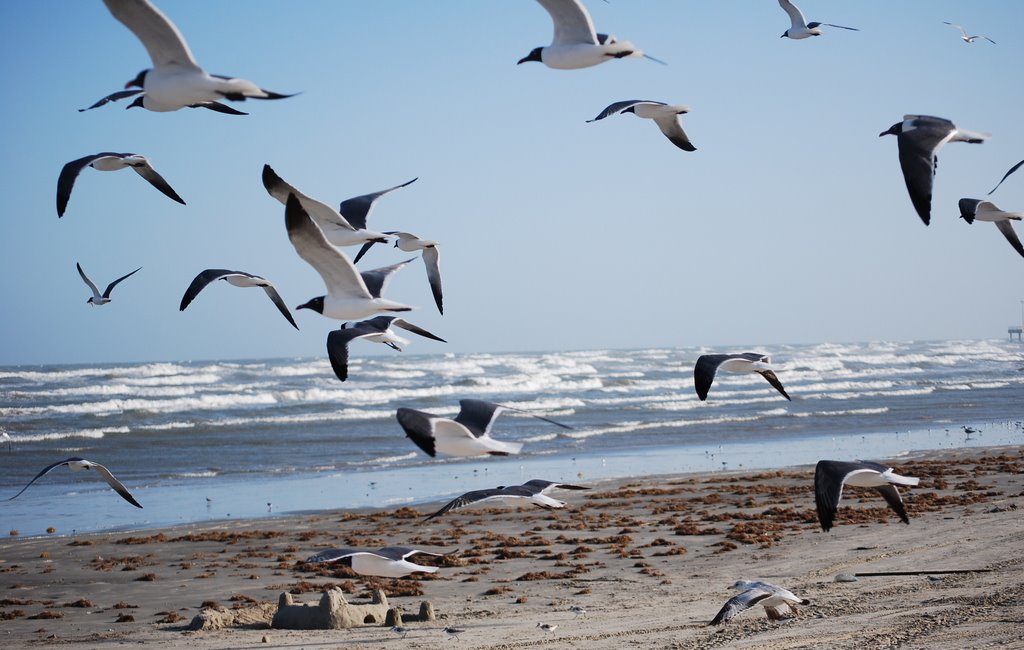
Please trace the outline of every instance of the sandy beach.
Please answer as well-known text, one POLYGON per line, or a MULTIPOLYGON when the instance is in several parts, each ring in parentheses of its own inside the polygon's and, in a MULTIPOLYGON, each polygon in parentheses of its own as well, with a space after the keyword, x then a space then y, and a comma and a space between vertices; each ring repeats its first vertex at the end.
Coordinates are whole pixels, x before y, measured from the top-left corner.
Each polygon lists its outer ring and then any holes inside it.
POLYGON ((420 518, 437 506, 353 512, 332 512, 141 531, 37 538, 5 537, 0 547, 0 645, 11 648, 56 643, 81 648, 106 648, 129 644, 172 648, 377 648, 381 647, 564 648, 855 648, 864 647, 939 648, 1024 647, 1024 526, 1019 510, 1024 500, 1024 447, 918 453, 892 463, 900 473, 921 478, 919 487, 903 490, 911 523, 903 526, 874 491, 847 489, 833 531, 823 534, 815 520, 812 466, 765 472, 726 472, 597 483, 592 491, 556 494, 571 503, 563 512, 498 507, 465 509, 424 524, 420 518), (362 602, 376 586, 384 589, 392 605, 414 614, 425 599, 435 609, 437 621, 406 623, 410 631, 403 639, 382 625, 327 631, 276 630, 257 623, 217 630, 189 631, 189 623, 204 608, 273 610, 282 591, 291 591, 300 602, 315 602, 325 586, 339 586, 351 602, 362 602), (345 567, 302 565, 301 560, 326 547, 406 545, 458 554, 439 560, 439 573, 393 580, 361 578, 345 567), (719 627, 706 625, 734 593, 730 586, 736 579, 762 579, 787 588, 811 602, 794 619, 773 623, 758 606, 719 627), (920 575, 861 577, 855 582, 835 582, 837 573, 920 571, 920 575), (442 631, 447 625, 466 630, 455 640, 442 631), (585 616, 568 610, 574 604, 586 608, 585 616), (977 573, 939 573, 980 568, 977 573))

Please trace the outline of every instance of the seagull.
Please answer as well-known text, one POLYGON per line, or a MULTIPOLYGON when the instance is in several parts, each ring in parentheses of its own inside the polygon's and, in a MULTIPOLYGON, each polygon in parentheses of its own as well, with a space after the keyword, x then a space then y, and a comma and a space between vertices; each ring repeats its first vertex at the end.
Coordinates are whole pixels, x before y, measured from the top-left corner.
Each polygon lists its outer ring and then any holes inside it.
POLYGON ((695 389, 701 402, 706 400, 710 388, 718 370, 738 373, 755 372, 762 376, 780 393, 788 400, 792 400, 770 367, 770 356, 750 352, 739 354, 725 354, 703 355, 698 358, 694 370, 695 389))
POLYGON ((514 501, 520 499, 526 499, 533 504, 546 509, 560 509, 566 507, 566 502, 550 498, 547 493, 553 489, 586 490, 591 488, 576 485, 560 483, 539 479, 533 479, 521 485, 515 486, 500 486, 496 488, 470 491, 456 498, 434 513, 424 518, 424 522, 444 514, 452 510, 458 509, 484 501, 499 500, 506 501, 514 501))
MULTIPOLYGON (((78 112, 83 112, 100 107, 106 104, 142 94, 144 91, 140 89, 127 90, 117 91, 102 98, 93 104, 86 108, 78 109, 78 112)), ((243 112, 226 105, 213 101, 188 104, 188 108, 206 108, 213 111, 232 115, 248 115, 248 113, 243 112)), ((141 106, 138 99, 127 107, 129 108, 141 106)))
POLYGON ((997 184, 987 195, 991 195, 1006 179, 1021 167, 1024 166, 1024 159, 1013 166, 1002 178, 997 184))
MULTIPOLYGON (((504 410, 526 411, 494 403, 475 399, 462 399, 460 403, 460 413, 453 419, 446 418, 404 407, 397 409, 396 417, 409 438, 428 455, 435 458, 437 451, 448 455, 468 457, 483 455, 495 455, 502 456, 520 453, 523 444, 496 440, 490 436, 490 430, 497 416, 504 410)), ((529 414, 536 418, 566 429, 571 427, 537 415, 529 414)))
POLYGON ((139 504, 123 484, 115 478, 107 468, 97 463, 77 457, 72 457, 67 459, 53 463, 42 470, 17 494, 7 500, 12 500, 20 495, 38 479, 57 467, 65 464, 71 471, 76 471, 92 469, 96 471, 105 482, 127 501, 136 507, 140 508, 144 507, 139 504))
POLYGON ((56 199, 58 216, 62 217, 66 210, 74 184, 80 172, 87 166, 102 171, 115 171, 130 167, 154 187, 173 200, 185 205, 185 201, 176 193, 160 174, 155 171, 146 157, 139 154, 127 153, 102 152, 74 160, 65 164, 58 178, 56 199))
POLYGON ((1024 219, 1024 212, 1005 212, 989 201, 967 198, 961 198, 959 202, 960 216, 970 225, 974 220, 993 222, 997 228, 1020 255, 1024 257, 1024 248, 1012 225, 1012 221, 1019 221, 1024 219))
POLYGON ((577 618, 581 616, 586 617, 587 611, 583 606, 577 605, 573 605, 568 608, 568 611, 572 612, 577 618))
POLYGON ((549 13, 554 24, 554 33, 551 45, 544 47, 536 47, 525 57, 519 60, 518 64, 531 61, 540 62, 553 69, 577 69, 597 65, 613 58, 642 57, 664 64, 664 62, 645 54, 628 41, 618 41, 614 36, 596 33, 593 22, 588 12, 580 0, 536 0, 549 13))
POLYGON ((322 563, 330 563, 346 560, 355 572, 361 575, 395 578, 404 576, 416 572, 435 573, 438 567, 419 565, 407 560, 411 556, 420 554, 443 558, 445 554, 429 552, 414 548, 394 546, 381 548, 375 551, 347 548, 325 550, 303 561, 307 564, 322 563))
POLYGON ((807 23, 801 10, 789 0, 779 0, 780 7, 789 15, 791 22, 791 27, 784 32, 780 38, 790 38, 796 40, 807 38, 813 36, 818 36, 823 33, 819 26, 826 26, 839 28, 854 31, 861 31, 855 28, 826 23, 816 22, 807 23))
POLYGON ((696 150, 683 130, 678 116, 689 112, 689 107, 684 105, 668 105, 662 102, 643 100, 626 100, 611 104, 607 107, 596 117, 586 122, 588 123, 600 120, 614 114, 632 113, 638 117, 654 120, 661 131, 673 144, 686 151, 692 151, 696 150))
POLYGON ((329 244, 320 229, 316 226, 295 195, 291 193, 286 202, 285 219, 289 238, 299 256, 312 266, 321 276, 328 290, 327 295, 315 297, 295 309, 310 309, 330 318, 338 320, 353 320, 368 317, 380 312, 398 312, 411 311, 411 307, 379 297, 391 273, 405 265, 408 261, 360 274, 343 253, 329 244))
POLYGON ((303 209, 311 216, 328 241, 336 246, 347 246, 363 244, 369 241, 381 243, 387 241, 387 237, 382 233, 368 231, 363 227, 354 225, 340 213, 324 203, 303 194, 278 176, 269 165, 264 165, 262 176, 263 183, 269 194, 283 204, 287 203, 288 195, 295 195, 303 209))
POLYGON ((542 623, 538 623, 536 627, 540 628, 547 632, 553 632, 558 628, 558 624, 542 623))
POLYGON ((968 35, 968 34, 964 27, 947 21, 942 21, 946 24, 958 29, 962 33, 961 40, 969 44, 973 44, 977 39, 982 38, 993 44, 997 43, 987 36, 981 35, 968 35))
POLYGON ((193 280, 187 289, 181 300, 179 311, 184 311, 187 307, 206 286, 217 280, 224 280, 235 286, 242 287, 262 287, 267 295, 282 314, 295 329, 299 329, 287 307, 274 286, 270 281, 260 276, 241 271, 235 271, 224 269, 207 269, 198 274, 193 280))
MULTIPOLYGON (((385 231, 384 234, 397 237, 394 247, 406 252, 414 252, 422 250, 422 259, 425 265, 428 281, 439 313, 443 314, 443 295, 440 271, 440 255, 437 241, 423 239, 411 233, 398 231, 385 231)), ((361 249, 355 258, 354 263, 357 263, 376 241, 368 241, 361 249)))
POLYGON ((929 225, 933 180, 937 166, 937 151, 948 142, 958 142, 980 143, 991 137, 990 134, 978 133, 960 129, 949 120, 932 116, 918 115, 905 115, 904 120, 893 125, 878 136, 895 135, 898 139, 899 157, 904 179, 914 207, 925 225, 929 225))
POLYGON ((101 306, 111 302, 110 294, 115 286, 122 281, 139 271, 143 267, 140 267, 133 271, 115 280, 108 285, 101 296, 96 285, 84 272, 80 264, 76 262, 77 269, 81 277, 93 292, 93 296, 88 299, 86 303, 96 306, 101 306))
POLYGON ((398 336, 391 330, 392 326, 401 328, 427 338, 447 343, 445 340, 401 318, 392 316, 378 316, 371 319, 353 323, 343 323, 340 329, 330 332, 327 338, 327 349, 330 362, 335 373, 340 381, 346 381, 348 374, 348 345, 351 340, 360 339, 384 344, 398 351, 402 351, 401 345, 406 345, 410 342, 398 336))
POLYGON ((822 460, 817 463, 815 473, 815 499, 819 522, 823 530, 827 532, 832 528, 839 502, 841 498, 844 483, 857 487, 872 487, 878 490, 891 508, 906 525, 910 523, 900 495, 894 485, 916 486, 919 482, 918 478, 897 475, 892 468, 875 462, 857 461, 853 462, 822 460))
POLYGON ((796 596, 791 592, 783 588, 764 582, 739 580, 732 587, 743 590, 740 594, 730 599, 708 625, 719 625, 729 620, 738 614, 758 604, 762 604, 769 619, 774 620, 782 620, 788 617, 784 615, 783 607, 787 608, 792 611, 792 615, 798 615, 797 605, 809 605, 810 601, 796 596))
POLYGON ((281 99, 292 96, 267 91, 244 79, 209 74, 199 66, 178 29, 161 11, 147 0, 103 0, 112 15, 123 24, 140 40, 150 56, 153 67, 142 71, 124 88, 139 87, 145 90, 128 108, 140 106, 148 110, 158 112, 174 111, 184 107, 225 99, 241 102, 247 98, 262 99, 281 99))

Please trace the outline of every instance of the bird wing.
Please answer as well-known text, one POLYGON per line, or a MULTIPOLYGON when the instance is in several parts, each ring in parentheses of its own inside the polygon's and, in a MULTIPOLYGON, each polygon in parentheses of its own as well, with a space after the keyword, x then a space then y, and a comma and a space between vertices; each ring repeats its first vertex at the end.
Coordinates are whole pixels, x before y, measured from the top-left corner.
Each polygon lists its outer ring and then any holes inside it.
POLYGON ((83 459, 77 457, 73 457, 64 460, 58 461, 49 465, 43 469, 33 478, 29 482, 20 492, 7 500, 13 500, 19 496, 38 479, 45 475, 55 468, 73 461, 78 461, 83 459))
POLYGON ((391 547, 382 547, 373 553, 388 560, 397 561, 403 560, 414 555, 420 554, 438 557, 442 557, 446 554, 430 552, 415 548, 396 546, 391 547))
POLYGON ((86 275, 79 263, 76 262, 76 266, 79 273, 84 282, 87 284, 93 293, 93 297, 97 299, 102 297, 97 287, 93 281, 86 275))
POLYGON ((107 484, 117 492, 120 496, 133 505, 138 508, 144 507, 138 502, 121 482, 113 476, 111 472, 105 467, 97 463, 90 463, 89 468, 94 469, 107 484))
POLYGON ((139 271, 143 267, 140 267, 135 270, 125 275, 118 278, 109 284, 108 285, 105 290, 102 297, 109 299, 111 293, 114 287, 121 282, 139 271))
POLYGON ((208 269, 201 272, 195 277, 186 290, 181 300, 179 307, 179 311, 184 311, 187 307, 205 287, 214 281, 237 273, 237 272, 225 269, 208 269))
POLYGON ((946 24, 952 26, 962 32, 963 37, 968 38, 969 36, 965 28, 961 26, 947 21, 942 21, 946 24))
POLYGON ((653 119, 663 134, 674 144, 681 149, 687 151, 695 151, 696 147, 692 144, 683 129, 680 121, 677 114, 653 119))
POLYGON ((393 191, 407 186, 416 181, 418 177, 405 183, 380 191, 351 198, 341 203, 338 211, 351 225, 358 229, 366 229, 368 217, 376 201, 381 197, 393 191))
POLYGON ((838 28, 844 29, 852 31, 861 31, 857 28, 850 27, 833 24, 817 22, 812 22, 807 25, 810 29, 821 25, 838 28))
MULTIPOLYGON (((920 218, 927 226, 930 222, 930 211, 933 181, 937 159, 935 152, 943 139, 934 137, 931 132, 923 132, 919 135, 912 135, 921 129, 916 129, 909 133, 905 132, 898 135, 899 160, 907 189, 913 204, 920 218)), ((925 131, 934 131, 932 128, 925 131)))
POLYGON ((434 424, 436 420, 441 419, 434 415, 413 409, 402 407, 397 410, 396 417, 406 434, 419 448, 432 457, 436 457, 436 449, 434 437, 434 424))
POLYGON ((348 376, 348 344, 351 340, 364 337, 374 333, 374 330, 367 327, 362 327, 358 324, 352 327, 333 330, 328 334, 327 341, 328 356, 333 370, 340 381, 346 381, 348 376))
POLYGON ((1012 222, 1008 220, 994 222, 995 225, 1016 251, 1022 256, 1024 256, 1024 248, 1013 227, 1012 222))
POLYGON ((460 412, 453 420, 465 427, 476 438, 489 434, 492 425, 498 414, 507 407, 498 404, 481 400, 471 399, 461 399, 460 404, 460 412))
POLYGON ((440 267, 440 254, 437 245, 428 247, 423 250, 422 257, 425 266, 429 284, 439 313, 443 314, 443 297, 440 267))
POLYGON ((128 90, 123 90, 112 93, 102 98, 87 108, 77 110, 82 112, 100 107, 108 103, 118 101, 122 99, 134 96, 144 92, 142 89, 132 89, 128 90))
POLYGON ((452 510, 462 508, 479 502, 503 498, 529 498, 531 494, 517 494, 509 488, 500 487, 502 488, 495 488, 471 491, 467 492, 451 501, 436 512, 425 517, 422 521, 428 521, 444 514, 452 510))
POLYGON ((424 337, 438 341, 447 343, 447 341, 401 318, 393 318, 391 324, 424 337))
POLYGON ((598 114, 595 118, 585 121, 588 123, 604 119, 614 114, 617 114, 629 107, 646 103, 660 105, 665 105, 659 102, 653 102, 646 100, 623 100, 609 105, 598 114))
POLYGON ((389 281, 392 274, 412 261, 416 258, 410 258, 410 259, 388 266, 361 272, 360 275, 371 296, 375 298, 380 298, 389 281))
POLYGON ((132 169, 142 177, 148 181, 151 185, 173 200, 185 205, 185 202, 165 180, 162 176, 154 170, 147 159, 141 164, 135 165, 131 165, 132 169))
POLYGON ((758 373, 768 381, 770 385, 783 395, 786 399, 791 401, 790 397, 785 390, 783 386, 775 374, 772 370, 759 370, 758 373))
POLYGON ((973 223, 979 206, 983 201, 979 199, 966 198, 962 198, 958 201, 958 205, 960 212, 960 216, 969 224, 973 223))
POLYGON ((272 284, 268 284, 262 287, 266 294, 281 313, 296 330, 299 329, 289 310, 274 286, 272 284))
POLYGON ((248 115, 248 113, 243 112, 226 105, 213 101, 208 101, 189 105, 190 108, 205 108, 217 112, 232 115, 248 115))
POLYGON ((719 625, 729 620, 740 613, 755 605, 759 602, 771 596, 772 592, 759 588, 754 588, 747 590, 728 600, 722 608, 714 618, 708 625, 719 625))
POLYGON ((817 463, 815 471, 815 501, 819 522, 823 530, 827 532, 832 528, 837 508, 842 496, 843 486, 847 476, 852 472, 862 468, 859 464, 840 461, 822 460, 817 463))
POLYGON ((289 194, 286 205, 285 218, 288 235, 298 255, 318 272, 326 285, 329 295, 369 299, 373 297, 359 273, 343 253, 328 243, 321 230, 317 227, 294 194, 289 194))
POLYGON ((147 0, 103 0, 112 15, 126 26, 142 43, 148 52, 154 66, 173 64, 185 65, 197 68, 199 67, 182 35, 171 20, 147 0))
POLYGON ((725 361, 736 356, 735 355, 719 354, 712 355, 703 355, 698 358, 694 368, 694 379, 695 389, 700 400, 705 401, 712 384, 718 368, 725 361))
POLYGON ((794 29, 801 29, 807 26, 805 18, 800 9, 789 0, 778 0, 781 8, 787 13, 790 18, 792 27, 794 29))
POLYGON ((89 155, 66 163, 59 174, 57 186, 56 203, 58 216, 62 217, 66 209, 76 178, 83 169, 95 160, 112 154, 108 152, 89 155))
POLYGON ((1021 167, 1024 166, 1024 159, 1016 164, 1007 171, 997 185, 987 194, 990 195, 1002 184, 1002 182, 1021 167))
POLYGON ((329 549, 316 554, 302 561, 307 564, 318 563, 326 563, 335 562, 356 554, 367 552, 360 549, 344 548, 337 549, 329 549))
POLYGON ((535 489, 539 492, 545 492, 552 489, 583 490, 588 490, 592 488, 570 484, 566 484, 549 481, 541 479, 533 479, 524 483, 522 487, 527 487, 531 489, 535 489))
POLYGON ((888 484, 875 488, 883 497, 890 507, 899 517, 905 524, 909 524, 909 519, 907 514, 901 497, 895 486, 888 484))
POLYGON ((596 32, 592 19, 580 0, 536 0, 550 14, 554 27, 552 45, 593 44, 598 44, 596 32))
POLYGON ((290 194, 295 195, 303 208, 314 220, 318 227, 323 228, 325 224, 334 227, 353 231, 357 230, 344 217, 328 205, 304 194, 278 176, 269 165, 263 165, 262 180, 264 185, 270 195, 284 204, 290 194))

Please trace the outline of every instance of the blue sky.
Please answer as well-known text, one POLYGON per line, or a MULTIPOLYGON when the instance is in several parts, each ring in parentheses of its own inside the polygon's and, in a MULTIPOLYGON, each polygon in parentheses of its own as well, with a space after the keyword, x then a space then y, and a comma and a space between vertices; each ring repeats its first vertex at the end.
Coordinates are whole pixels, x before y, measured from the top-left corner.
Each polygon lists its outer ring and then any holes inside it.
MULTIPOLYGON (((561 71, 515 61, 551 39, 549 17, 535 1, 159 1, 207 71, 244 77, 272 91, 303 93, 285 101, 234 104, 251 115, 238 118, 190 109, 161 114, 115 105, 77 113, 151 65, 142 44, 96 0, 0 4, 0 49, 4 81, 2 173, 7 187, 0 255, 5 297, 0 364, 323 356, 326 333, 338 324, 306 310, 295 314, 302 331, 293 330, 260 292, 214 284, 182 314, 177 304, 194 275, 207 267, 233 268, 269 277, 291 308, 324 291, 318 275, 296 256, 285 234, 282 206, 266 194, 259 177, 264 162, 304 192, 330 203, 420 177, 418 182, 383 199, 370 219, 373 229, 404 229, 441 241, 446 314, 436 314, 420 261, 398 272, 386 296, 421 307, 407 318, 449 340, 447 345, 419 339, 408 350, 422 353, 705 345, 717 349, 799 342, 1000 337, 1020 316, 1024 262, 990 224, 959 221, 955 202, 962 196, 982 197, 1024 152, 1021 115, 1024 5, 1018 2, 801 2, 807 19, 859 27, 801 41, 779 39, 789 20, 773 0, 742 3, 620 0, 587 2, 598 30, 630 40, 669 66, 642 60, 614 61, 586 70, 561 71), (910 204, 899 169, 895 138, 877 136, 906 113, 934 114, 994 136, 985 145, 951 144, 941 151, 930 227, 923 227, 910 204), (57 174, 66 161, 103 150, 142 152, 188 203, 176 205, 131 172, 82 172, 63 220, 53 209, 57 174), (626 115, 586 124, 608 104, 621 99, 649 99, 690 105, 682 124, 698 150, 688 154, 673 147, 651 123, 626 115), (93 309, 74 265, 77 260, 100 285, 141 265, 144 269, 118 287, 111 305, 93 309), (945 19, 999 42, 966 45, 945 19)), ((1004 209, 1024 210, 1024 176, 1017 175, 991 197, 1004 209)), ((370 269, 404 259, 397 250, 378 246, 359 266, 370 269)))

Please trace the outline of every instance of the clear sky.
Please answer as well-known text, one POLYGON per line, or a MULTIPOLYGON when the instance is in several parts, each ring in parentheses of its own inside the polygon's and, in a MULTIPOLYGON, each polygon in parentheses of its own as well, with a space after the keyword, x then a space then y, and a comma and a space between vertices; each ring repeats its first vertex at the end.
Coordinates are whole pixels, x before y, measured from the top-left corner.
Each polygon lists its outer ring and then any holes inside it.
MULTIPOLYGON (((570 72, 515 61, 551 39, 551 22, 532 0, 345 1, 159 0, 157 4, 181 29, 199 63, 212 73, 236 75, 295 98, 233 104, 251 115, 236 118, 201 110, 154 113, 117 104, 77 113, 151 65, 142 44, 96 0, 0 2, 0 55, 5 100, 0 108, 5 188, 0 263, 4 291, 0 364, 323 356, 326 333, 338 324, 306 310, 295 313, 301 331, 292 330, 260 291, 213 284, 182 314, 177 306, 192 277, 207 267, 233 268, 269 277, 291 308, 324 291, 320 278, 295 254, 284 229, 283 207, 263 190, 259 175, 264 162, 306 193, 330 203, 420 177, 418 182, 383 199, 370 219, 372 229, 412 231, 441 242, 446 315, 436 313, 420 261, 398 272, 385 296, 420 307, 407 319, 449 340, 448 346, 419 338, 408 351, 423 353, 705 345, 714 349, 821 341, 1000 337, 1020 316, 1024 263, 991 224, 958 220, 957 199, 983 196, 1024 153, 1024 2, 801 1, 806 18, 859 28, 800 41, 779 38, 789 21, 775 1, 588 0, 597 29, 631 41, 670 65, 630 59, 570 72), (994 137, 983 145, 952 144, 941 150, 930 227, 923 226, 912 207, 899 170, 896 138, 877 136, 907 113, 934 114, 994 137), (82 171, 63 220, 54 211, 55 181, 64 162, 104 150, 143 153, 189 204, 173 203, 131 172, 82 171), (678 151, 650 123, 627 114, 587 125, 608 103, 624 99, 650 99, 691 106, 682 123, 698 151, 678 151), (101 285, 142 265, 101 309, 85 305, 89 292, 75 271, 76 260, 101 285), (966 45, 944 19, 996 40, 966 45)), ((991 199, 1005 209, 1024 210, 1024 171, 1007 181, 991 199)), ((404 259, 399 251, 377 246, 359 266, 370 269, 404 259)))

